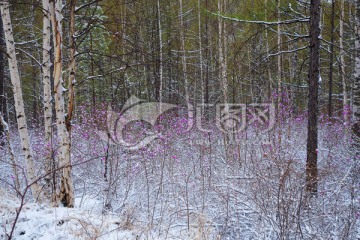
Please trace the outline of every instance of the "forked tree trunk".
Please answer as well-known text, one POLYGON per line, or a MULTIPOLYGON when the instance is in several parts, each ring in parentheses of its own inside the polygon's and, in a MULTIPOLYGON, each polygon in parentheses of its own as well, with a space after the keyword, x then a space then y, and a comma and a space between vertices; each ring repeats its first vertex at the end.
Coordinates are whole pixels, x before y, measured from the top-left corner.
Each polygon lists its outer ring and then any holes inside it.
POLYGON ((51 46, 50 40, 51 36, 50 15, 49 0, 43 0, 42 5, 43 3, 43 49, 42 54, 43 58, 42 63, 43 92, 44 116, 44 122, 45 144, 47 152, 46 161, 46 175, 45 179, 46 185, 46 193, 48 198, 51 198, 49 194, 51 192, 53 192, 52 200, 55 201, 56 191, 55 183, 51 183, 53 167, 52 148, 52 106, 51 99, 52 101, 51 88, 51 81, 50 76, 51 72, 50 68, 51 64, 50 56, 51 46))
POLYGON ((320 71, 320 38, 319 40, 320 32, 320 0, 311 0, 310 11, 310 53, 309 76, 309 84, 308 107, 308 126, 307 149, 306 176, 306 189, 308 192, 317 193, 318 173, 317 163, 318 143, 318 105, 318 90, 320 71))
POLYGON ((51 19, 53 30, 53 41, 55 46, 54 49, 55 52, 54 57, 54 91, 55 103, 56 117, 57 133, 59 138, 60 144, 59 154, 58 155, 59 165, 62 169, 61 185, 59 199, 65 207, 74 207, 74 191, 71 173, 70 148, 70 142, 69 133, 67 130, 65 120, 65 112, 63 92, 62 65, 62 29, 61 25, 62 15, 62 5, 61 0, 50 0, 50 5, 51 19))
POLYGON ((31 184, 31 190, 34 198, 39 198, 41 192, 38 183, 36 182, 37 176, 35 173, 35 168, 33 160, 32 149, 30 145, 30 139, 27 126, 22 93, 20 78, 18 69, 15 49, 15 45, 11 21, 8 1, 3 1, 1 4, 1 12, 4 30, 7 51, 8 55, 8 59, 11 81, 13 88, 14 99, 14 103, 16 114, 17 124, 21 142, 22 149, 26 163, 26 168, 28 184, 31 184))

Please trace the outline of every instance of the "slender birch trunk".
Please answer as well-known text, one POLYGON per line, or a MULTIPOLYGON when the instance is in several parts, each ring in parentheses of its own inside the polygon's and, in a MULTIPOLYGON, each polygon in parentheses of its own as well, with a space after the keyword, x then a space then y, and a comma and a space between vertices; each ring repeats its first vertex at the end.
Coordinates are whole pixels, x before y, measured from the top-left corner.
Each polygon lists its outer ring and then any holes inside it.
POLYGON ((65 111, 63 93, 62 64, 62 29, 61 25, 62 17, 62 5, 61 0, 50 0, 50 7, 51 17, 53 32, 54 52, 55 50, 54 59, 54 91, 55 103, 56 117, 57 131, 60 142, 60 146, 58 158, 59 160, 59 165, 62 169, 61 185, 59 198, 65 207, 74 207, 74 190, 71 175, 70 146, 70 140, 69 133, 67 130, 65 120, 65 111))
MULTIPOLYGON (((44 122, 45 144, 47 149, 46 164, 46 175, 45 179, 47 190, 46 192, 53 190, 53 200, 55 200, 56 191, 55 183, 51 183, 53 166, 52 149, 52 106, 51 85, 51 81, 50 76, 51 72, 50 68, 51 64, 50 56, 51 46, 50 40, 51 36, 50 15, 49 0, 43 0, 42 5, 43 3, 43 46, 42 55, 43 59, 42 66, 43 90, 43 94, 44 98, 43 102, 44 106, 44 122), (54 185, 52 188, 52 184, 54 185)), ((47 197, 50 198, 50 196, 47 197)))
POLYGON ((71 122, 73 115, 75 103, 74 102, 76 78, 75 80, 76 67, 75 54, 76 50, 75 41, 75 8, 77 0, 70 0, 70 21, 69 25, 70 37, 70 48, 69 52, 70 62, 69 66, 68 93, 68 108, 66 120, 66 126, 69 133, 70 139, 71 137, 71 122))
POLYGON ((35 173, 35 168, 33 160, 32 149, 30 143, 30 138, 27 126, 23 99, 20 79, 17 62, 15 48, 12 26, 11 21, 8 1, 3 1, 1 4, 1 12, 4 30, 7 52, 9 56, 8 60, 10 72, 11 82, 13 86, 14 103, 16 114, 18 129, 20 137, 22 149, 26 163, 26 167, 28 184, 31 184, 31 191, 34 198, 39 199, 41 191, 37 182, 36 183, 37 176, 35 173))

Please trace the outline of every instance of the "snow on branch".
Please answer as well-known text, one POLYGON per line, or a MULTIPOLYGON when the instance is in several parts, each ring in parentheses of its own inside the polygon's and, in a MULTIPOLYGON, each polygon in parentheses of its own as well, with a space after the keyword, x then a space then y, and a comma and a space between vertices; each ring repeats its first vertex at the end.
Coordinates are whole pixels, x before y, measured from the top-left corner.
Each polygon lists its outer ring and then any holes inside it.
POLYGON ((246 23, 258 24, 263 25, 270 25, 268 26, 277 25, 281 25, 297 23, 301 22, 301 23, 305 22, 309 22, 309 18, 308 17, 304 18, 299 18, 287 20, 281 21, 270 22, 266 21, 252 20, 245 20, 236 18, 228 17, 217 13, 209 12, 214 15, 222 18, 225 19, 237 22, 246 23))

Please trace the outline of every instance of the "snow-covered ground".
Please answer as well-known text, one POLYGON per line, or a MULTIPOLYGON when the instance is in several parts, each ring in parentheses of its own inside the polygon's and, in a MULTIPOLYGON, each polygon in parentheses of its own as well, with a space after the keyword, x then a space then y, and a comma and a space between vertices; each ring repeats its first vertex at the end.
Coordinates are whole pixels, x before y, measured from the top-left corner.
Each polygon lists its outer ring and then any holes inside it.
MULTIPOLYGON (((238 135, 236 143, 225 145, 223 135, 211 135, 196 132, 186 135, 173 135, 155 143, 147 148, 136 151, 125 151, 118 146, 111 146, 107 149, 106 143, 100 141, 91 128, 73 129, 73 178, 75 186, 76 202, 75 208, 53 207, 32 202, 30 196, 25 196, 28 202, 24 204, 15 227, 13 239, 42 239, 46 240, 69 239, 173 239, 240 240, 255 239, 360 239, 360 202, 358 178, 353 174, 353 161, 349 131, 341 124, 322 124, 320 128, 319 147, 319 184, 317 197, 311 197, 305 190, 306 130, 304 120, 293 119, 291 123, 284 121, 269 134, 249 129, 238 135)), ((4 163, 0 163, 1 180, 0 185, 0 234, 2 239, 11 232, 16 213, 21 203, 6 182, 11 178, 11 167, 4 163)), ((33 138, 39 169, 43 166, 42 147, 33 133, 33 138)))
MULTIPOLYGON (((24 203, 16 223, 12 238, 18 240, 28 240, 32 239, 43 240, 77 240, 84 239, 115 240, 155 239, 208 239, 214 235, 215 228, 198 224, 191 224, 196 227, 187 232, 186 227, 181 224, 170 229, 165 233, 158 233, 129 221, 129 219, 123 215, 119 215, 112 213, 104 213, 100 210, 103 209, 102 204, 99 200, 89 198, 87 195, 82 198, 76 198, 75 208, 56 207, 52 207, 47 204, 42 204, 31 202, 24 203)), ((16 215, 21 203, 19 199, 9 193, 1 192, 0 199, 0 239, 8 239, 7 234, 11 232, 16 215)))
MULTIPOLYGON (((124 222, 119 216, 101 213, 101 203, 93 199, 85 199, 80 207, 80 199, 76 198, 76 208, 52 207, 46 204, 30 203, 25 203, 18 218, 15 230, 13 235, 14 239, 22 240, 37 239, 47 240, 54 239, 58 240, 63 239, 65 240, 78 239, 136 239, 136 231, 126 230, 126 226, 123 226, 124 222)), ((7 193, 2 192, 0 198, 0 218, 1 226, 0 235, 1 239, 6 239, 5 232, 9 234, 11 230, 20 202, 17 198, 7 193)))

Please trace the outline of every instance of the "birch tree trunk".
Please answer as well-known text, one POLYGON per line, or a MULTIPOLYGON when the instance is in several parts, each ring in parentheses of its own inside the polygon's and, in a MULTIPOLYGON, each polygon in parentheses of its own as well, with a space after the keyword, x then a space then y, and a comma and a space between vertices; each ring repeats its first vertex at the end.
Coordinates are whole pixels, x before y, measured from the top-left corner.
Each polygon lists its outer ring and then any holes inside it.
MULTIPOLYGON (((46 163, 46 175, 45 179, 47 190, 45 194, 52 191, 53 193, 53 200, 55 201, 56 192, 56 188, 55 183, 51 183, 53 167, 52 148, 52 106, 51 102, 52 98, 51 93, 51 82, 50 76, 51 72, 50 68, 51 64, 50 55, 51 47, 50 42, 51 34, 50 19, 50 15, 49 0, 43 0, 42 5, 43 3, 43 46, 42 55, 43 59, 42 66, 43 90, 43 94, 44 98, 43 102, 44 106, 44 125, 45 141, 45 145, 47 149, 46 163)), ((47 197, 50 198, 49 194, 47 197)))
POLYGON ((308 107, 308 125, 307 148, 306 175, 306 189, 308 192, 315 193, 317 192, 318 174, 317 162, 318 144, 318 111, 319 113, 318 104, 318 90, 320 71, 320 38, 319 40, 320 32, 320 0, 311 0, 310 11, 310 53, 309 76, 309 84, 308 107))
POLYGON ((69 133, 70 139, 71 137, 71 122, 75 105, 74 102, 76 78, 75 80, 76 67, 75 54, 76 50, 75 41, 75 8, 77 0, 70 0, 70 21, 69 25, 70 37, 70 47, 69 58, 70 56, 69 72, 68 87, 69 85, 68 98, 68 108, 66 120, 66 126, 69 133))
POLYGON ((55 104, 56 116, 57 132, 60 142, 60 146, 58 158, 59 162, 59 167, 62 168, 61 186, 60 191, 59 198, 65 207, 74 207, 74 190, 71 175, 70 145, 69 133, 67 130, 65 120, 65 111, 63 93, 62 64, 62 29, 61 25, 62 17, 62 5, 61 0, 50 0, 50 9, 53 32, 54 52, 55 50, 54 59, 54 90, 55 104))
POLYGON ((37 176, 35 173, 35 168, 33 160, 32 149, 30 145, 30 139, 27 126, 25 112, 19 73, 18 68, 15 49, 15 45, 11 21, 8 1, 3 1, 1 4, 1 12, 4 30, 7 52, 9 56, 8 59, 11 81, 13 88, 14 99, 14 103, 16 114, 17 124, 21 142, 22 149, 26 163, 26 167, 27 177, 28 184, 31 184, 31 191, 34 198, 37 199, 40 197, 41 192, 38 183, 36 182, 37 176))

